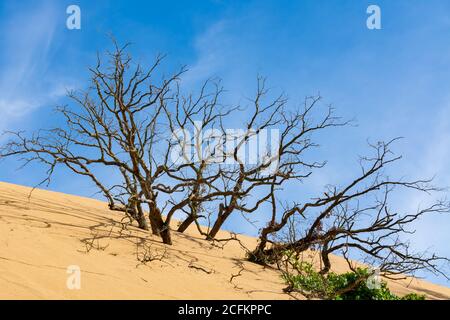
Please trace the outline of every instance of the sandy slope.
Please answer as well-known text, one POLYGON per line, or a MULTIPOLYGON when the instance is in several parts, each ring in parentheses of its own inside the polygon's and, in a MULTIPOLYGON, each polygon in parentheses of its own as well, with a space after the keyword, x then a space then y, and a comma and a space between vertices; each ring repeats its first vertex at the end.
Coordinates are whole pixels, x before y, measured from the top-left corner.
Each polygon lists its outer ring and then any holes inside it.
MULTIPOLYGON (((223 248, 216 247, 198 237, 193 229, 186 235, 173 233, 174 246, 165 247, 156 238, 134 227, 122 228, 120 221, 123 215, 109 211, 104 203, 91 199, 36 189, 28 199, 31 188, 4 183, 0 183, 0 299, 238 299, 286 299, 291 298, 282 293, 283 282, 276 271, 243 261, 244 252, 237 242, 230 242, 223 248), (78 265, 81 270, 81 290, 71 290, 67 288, 67 268, 71 265, 78 265), (164 254, 162 261, 155 260, 142 265, 137 258, 143 258, 145 251, 156 258, 164 254), (231 275, 239 273, 242 264, 244 270, 230 283, 231 275)), ((414 279, 390 285, 393 291, 401 295, 416 290, 436 299, 450 298, 450 289, 414 279)), ((254 247, 257 239, 241 236, 244 245, 250 248, 254 247)), ((338 257, 334 257, 339 272, 345 270, 345 263, 338 257)), ((226 232, 222 232, 221 237, 230 237, 226 232)))

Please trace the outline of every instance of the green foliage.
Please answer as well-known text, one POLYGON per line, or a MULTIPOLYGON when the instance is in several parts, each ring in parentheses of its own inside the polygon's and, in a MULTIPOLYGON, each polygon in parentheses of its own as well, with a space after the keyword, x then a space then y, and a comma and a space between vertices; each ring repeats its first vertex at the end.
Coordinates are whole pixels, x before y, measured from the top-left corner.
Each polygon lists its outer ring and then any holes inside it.
POLYGON ((353 272, 349 272, 342 274, 338 274, 330 272, 325 275, 318 273, 310 263, 297 261, 293 263, 294 268, 299 272, 294 275, 291 273, 284 273, 284 280, 289 284, 289 288, 302 293, 309 298, 316 298, 342 300, 424 300, 426 296, 413 293, 403 297, 399 297, 390 292, 385 281, 381 281, 379 285, 375 288, 370 288, 367 284, 367 279, 371 276, 370 271, 366 268, 358 268, 353 272))
POLYGON ((408 294, 402 297, 401 300, 425 300, 426 298, 426 296, 425 295, 421 295, 416 293, 412 293, 408 294))

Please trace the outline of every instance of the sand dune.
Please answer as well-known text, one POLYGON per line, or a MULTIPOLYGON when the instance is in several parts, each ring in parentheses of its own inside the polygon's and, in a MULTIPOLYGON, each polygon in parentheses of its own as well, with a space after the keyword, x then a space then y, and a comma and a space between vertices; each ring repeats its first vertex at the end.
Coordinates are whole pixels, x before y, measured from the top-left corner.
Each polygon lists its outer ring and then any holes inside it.
MULTIPOLYGON (((215 246, 199 237, 193 229, 186 234, 173 234, 174 246, 165 246, 156 238, 134 227, 123 228, 121 222, 123 215, 108 210, 105 203, 91 199, 36 189, 29 198, 30 188, 0 182, 0 299, 293 299, 281 291, 285 286, 277 271, 244 261, 245 252, 236 241, 229 242, 223 247, 215 246), (81 268, 81 288, 70 290, 67 285, 67 268, 74 265, 81 268), (151 261, 140 263, 144 257, 151 261), (232 275, 236 275, 231 282, 232 275)), ((429 299, 450 299, 450 289, 415 279, 410 279, 397 283, 388 282, 391 288, 397 295, 412 292, 425 293, 429 299)), ((255 246, 256 238, 240 236, 243 245, 251 249, 255 246)), ((345 271, 346 265, 341 258, 333 257, 337 271, 345 271)), ((229 234, 223 230, 219 237, 228 238, 229 234)))

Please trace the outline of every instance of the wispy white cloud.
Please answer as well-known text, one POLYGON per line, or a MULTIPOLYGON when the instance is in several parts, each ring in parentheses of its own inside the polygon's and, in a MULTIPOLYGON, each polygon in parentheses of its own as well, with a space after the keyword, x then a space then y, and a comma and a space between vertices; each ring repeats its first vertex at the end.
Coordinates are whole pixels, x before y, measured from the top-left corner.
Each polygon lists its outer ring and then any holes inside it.
POLYGON ((189 72, 184 77, 183 81, 188 86, 193 85, 199 81, 203 81, 207 78, 214 76, 223 68, 227 59, 227 55, 231 45, 228 33, 227 32, 227 22, 224 20, 218 20, 202 33, 197 36, 194 40, 194 45, 197 53, 195 62, 189 67, 189 72))
MULTIPOLYGON (((443 188, 450 188, 450 173, 448 170, 448 165, 450 157, 450 105, 439 108, 434 116, 430 116, 431 120, 428 127, 417 131, 417 137, 414 138, 415 143, 412 147, 414 152, 409 157, 410 164, 404 169, 416 177, 424 178, 433 178, 433 184, 443 188)), ((436 197, 442 197, 446 192, 432 196, 425 194, 421 196, 412 198, 406 196, 403 200, 403 207, 412 210, 425 206, 436 197)))
POLYGON ((425 163, 424 172, 429 175, 440 174, 440 178, 442 182, 449 183, 450 187, 450 174, 448 171, 448 166, 450 155, 450 105, 438 112, 438 120, 435 127, 432 130, 432 135, 423 158, 423 163, 425 163))
POLYGON ((2 50, 0 61, 1 70, 0 77, 0 90, 2 94, 0 98, 0 113, 4 115, 0 121, 0 127, 4 127, 8 123, 53 100, 64 93, 62 86, 52 79, 48 71, 52 44, 54 43, 58 12, 51 1, 42 2, 37 6, 23 6, 9 7, 8 18, 2 21, 0 27, 2 31, 2 50))
MULTIPOLYGON (((437 186, 448 188, 450 187, 450 173, 448 169, 448 165, 450 157, 450 104, 449 104, 436 113, 436 121, 434 126, 429 129, 429 133, 424 141, 423 152, 418 152, 416 161, 417 165, 417 175, 424 177, 435 177, 434 182, 437 186)), ((445 254, 450 254, 448 246, 448 226, 450 222, 450 217, 446 214, 439 217, 431 217, 422 220, 417 225, 417 232, 414 237, 415 242, 424 247, 431 245, 437 246, 439 244, 440 249, 446 251, 445 254), (436 240, 443 240, 441 242, 436 240)), ((411 197, 403 199, 404 207, 413 211, 420 207, 424 207, 428 205, 437 198, 448 198, 448 190, 431 196, 424 194, 418 197, 411 197)), ((419 151, 422 146, 418 146, 419 151)))

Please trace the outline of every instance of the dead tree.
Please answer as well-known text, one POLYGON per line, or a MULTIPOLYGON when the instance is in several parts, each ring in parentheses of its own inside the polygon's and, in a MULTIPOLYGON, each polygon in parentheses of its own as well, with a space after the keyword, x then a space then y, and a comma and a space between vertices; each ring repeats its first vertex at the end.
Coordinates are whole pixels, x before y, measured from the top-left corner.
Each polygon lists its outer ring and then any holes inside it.
POLYGON ((115 43, 115 50, 107 54, 109 61, 105 67, 102 63, 102 58, 98 58, 97 65, 91 69, 91 87, 86 92, 70 92, 69 97, 75 102, 75 106, 69 107, 65 106, 57 108, 57 112, 63 116, 66 123, 66 127, 40 131, 29 138, 24 137, 22 133, 10 133, 14 137, 2 148, 1 157, 23 155, 26 164, 34 161, 38 161, 48 166, 46 182, 49 182, 55 168, 58 164, 62 164, 77 174, 90 177, 108 200, 111 209, 127 212, 137 220, 142 228, 147 229, 142 203, 148 205, 148 216, 153 232, 159 235, 165 244, 171 244, 170 230, 163 217, 157 203, 158 192, 154 187, 165 172, 164 152, 158 159, 156 149, 162 129, 158 120, 162 114, 164 102, 172 97, 172 88, 184 71, 184 67, 169 78, 156 79, 154 72, 161 63, 161 55, 147 70, 138 64, 132 68, 131 57, 125 53, 126 46, 120 47, 115 43), (108 168, 112 172, 121 176, 121 183, 112 187, 106 187, 99 179, 95 172, 96 168, 108 168), (124 195, 126 200, 118 201, 124 195))
MULTIPOLYGON (((230 167, 224 166, 221 170, 221 177, 222 186, 217 188, 223 191, 221 200, 218 206, 218 214, 207 236, 211 239, 215 238, 220 229, 233 212, 241 212, 247 216, 258 211, 262 204, 269 201, 273 196, 273 188, 281 186, 289 180, 303 180, 311 174, 312 170, 323 166, 324 162, 308 161, 303 156, 311 149, 318 146, 310 140, 313 134, 317 131, 333 127, 343 126, 348 123, 335 116, 331 107, 326 107, 324 112, 320 112, 320 97, 306 97, 302 108, 291 111, 287 108, 288 99, 281 95, 272 100, 267 99, 269 92, 265 85, 265 79, 259 77, 256 95, 251 102, 251 108, 245 110, 249 116, 241 133, 225 137, 225 143, 234 140, 233 147, 224 149, 224 156, 226 160, 231 159, 234 165, 230 167), (245 152, 252 152, 250 144, 262 134, 270 132, 273 128, 279 133, 279 138, 273 139, 269 148, 265 149, 264 142, 258 141, 258 149, 256 163, 246 160, 245 152), (314 116, 320 117, 315 121, 314 116)), ((226 131, 222 126, 222 133, 226 131)))
POLYGON ((169 131, 172 132, 172 136, 166 140, 168 152, 173 159, 165 166, 165 172, 170 182, 156 187, 158 191, 171 197, 168 201, 171 205, 165 214, 169 222, 177 211, 184 212, 187 216, 178 227, 177 232, 184 232, 192 223, 196 222, 199 232, 204 234, 197 222, 206 204, 216 201, 228 191, 217 188, 217 182, 223 174, 223 169, 220 163, 223 161, 223 154, 217 143, 225 134, 223 130, 219 130, 219 124, 229 115, 238 109, 237 107, 226 107, 220 104, 220 97, 223 91, 219 80, 210 79, 205 82, 197 95, 181 96, 179 89, 171 102, 163 106, 169 131))
POLYGON ((433 254, 413 252, 404 236, 412 232, 411 225, 422 216, 437 213, 449 213, 450 204, 442 199, 411 213, 403 213, 389 205, 390 196, 396 190, 402 189, 420 193, 430 194, 442 190, 430 184, 432 180, 422 180, 406 181, 402 179, 393 179, 388 176, 385 169, 400 159, 400 156, 395 156, 389 148, 394 141, 372 145, 374 155, 360 159, 361 175, 343 187, 329 186, 322 196, 305 203, 297 203, 278 212, 279 205, 273 195, 272 200, 272 218, 261 231, 257 248, 250 255, 251 260, 260 263, 275 263, 287 252, 301 253, 314 248, 320 251, 322 266, 320 273, 325 274, 329 272, 332 266, 328 255, 339 252, 353 269, 350 256, 358 256, 360 261, 377 268, 381 274, 387 277, 397 278, 423 269, 446 276, 442 271, 440 263, 448 263, 448 258, 437 256, 433 254), (289 224, 290 219, 296 215, 300 220, 299 227, 296 231, 299 235, 295 240, 282 243, 272 241, 273 237, 289 224))
POLYGON ((325 162, 308 160, 307 153, 318 146, 313 140, 315 134, 329 128, 344 126, 349 123, 335 116, 332 107, 321 108, 320 97, 307 97, 300 109, 289 108, 287 99, 283 94, 270 100, 264 79, 259 78, 257 92, 249 107, 223 105, 220 100, 223 90, 218 81, 206 81, 197 94, 183 94, 180 88, 180 78, 187 69, 183 68, 168 77, 156 78, 155 74, 162 60, 159 56, 148 69, 133 63, 125 48, 115 44, 115 50, 107 54, 107 64, 99 57, 96 66, 91 69, 91 85, 88 90, 68 93, 75 105, 58 107, 57 112, 64 118, 65 126, 37 132, 29 136, 22 132, 10 132, 11 138, 0 150, 0 157, 21 156, 25 164, 38 162, 47 166, 47 177, 42 183, 49 183, 56 167, 64 166, 76 174, 89 178, 108 201, 110 209, 124 212, 144 230, 151 229, 166 244, 172 244, 170 224, 176 212, 184 212, 186 217, 177 230, 182 232, 195 222, 200 233, 209 239, 214 239, 229 217, 236 212, 244 214, 246 218, 256 214, 264 204, 272 204, 272 218, 261 231, 258 246, 250 256, 251 260, 262 263, 270 263, 287 249, 300 253, 312 248, 321 248, 324 274, 331 269, 329 254, 340 251, 346 257, 352 252, 357 251, 374 260, 384 272, 393 274, 425 268, 437 271, 437 264, 442 258, 411 253, 408 245, 399 238, 410 224, 425 214, 448 211, 449 205, 442 201, 411 214, 401 214, 392 210, 387 201, 393 190, 401 188, 424 192, 439 191, 426 180, 409 181, 393 180, 383 173, 384 168, 400 158, 392 156, 389 147, 391 143, 374 145, 375 156, 361 160, 362 174, 344 187, 329 187, 322 196, 305 203, 295 203, 281 210, 276 195, 291 180, 306 180, 313 171, 324 166, 325 162), (274 243, 273 236, 280 232, 294 215, 302 218, 301 238, 285 243, 274 243), (249 150, 258 156, 254 163, 245 156, 252 144, 262 133, 276 129, 280 136, 269 149, 249 150), (228 129, 237 116, 245 120, 244 129, 230 134, 228 129), (205 214, 211 215, 212 223, 205 232, 200 228, 198 220, 205 214), (111 179, 101 179, 100 170, 106 170, 111 179), (193 135, 188 135, 189 127, 193 129, 193 135))
POLYGON ((322 163, 313 162, 309 163, 302 159, 304 152, 317 145, 310 142, 310 136, 317 130, 342 125, 329 108, 320 121, 314 122, 309 118, 320 97, 306 98, 304 108, 290 112, 286 109, 287 99, 282 95, 268 102, 264 79, 258 79, 258 89, 250 108, 224 106, 219 99, 223 90, 218 82, 208 80, 198 94, 183 95, 180 91, 179 81, 186 68, 166 78, 156 79, 154 74, 161 62, 161 56, 146 70, 138 64, 133 66, 131 58, 125 51, 126 47, 115 46, 115 50, 107 55, 108 60, 106 66, 99 56, 96 67, 91 68, 91 87, 86 91, 70 92, 69 96, 76 105, 59 107, 57 111, 65 120, 65 127, 41 130, 29 138, 20 132, 12 133, 13 139, 1 150, 0 157, 22 155, 26 163, 38 161, 48 166, 48 183, 56 166, 62 164, 77 174, 89 177, 95 184, 108 201, 110 209, 122 211, 138 222, 140 228, 149 229, 143 206, 148 206, 148 218, 153 233, 162 237, 164 243, 171 244, 169 223, 176 212, 185 212, 187 216, 178 229, 181 233, 194 222, 201 233, 198 220, 206 206, 210 206, 209 212, 214 212, 212 226, 203 235, 212 240, 233 212, 240 212, 246 215, 257 211, 261 205, 272 198, 272 186, 280 186, 289 179, 305 179, 312 169, 322 167, 322 163), (242 156, 251 141, 265 130, 276 129, 282 128, 280 145, 273 151, 267 151, 257 163, 249 163, 242 156), (243 131, 230 135, 226 127, 235 115, 249 115, 243 131), (106 181, 101 181, 97 172, 101 169, 120 177, 120 181, 112 186, 106 181), (178 130, 187 130, 190 126, 194 128, 194 134, 188 139, 171 139, 172 133, 178 130), (181 163, 172 160, 172 152, 181 145, 181 163), (185 154, 184 147, 189 146, 195 151, 194 156, 185 154), (203 135, 205 129, 212 129, 212 135, 207 137, 203 135), (201 146, 207 146, 208 152, 203 152, 201 146), (160 199, 163 194, 170 199, 160 199))
MULTIPOLYGON (((39 162, 48 166, 46 178, 37 185, 48 184, 50 183, 54 171, 57 165, 63 165, 74 173, 80 175, 88 177, 96 186, 108 202, 108 205, 111 210, 124 212, 131 218, 139 222, 139 227, 146 230, 148 229, 145 219, 142 221, 142 215, 139 210, 140 206, 132 205, 130 201, 124 202, 119 195, 121 193, 117 189, 125 188, 123 185, 107 186, 98 178, 90 163, 85 159, 75 156, 71 149, 74 138, 73 134, 59 128, 48 130, 41 130, 30 137, 25 137, 23 132, 7 132, 12 138, 6 145, 2 147, 1 157, 17 156, 21 156, 25 166, 32 162, 39 162)), ((66 116, 69 117, 65 109, 57 109, 66 116)), ((127 186, 132 189, 134 188, 131 184, 127 186)), ((128 178, 124 174, 125 182, 128 178)))

